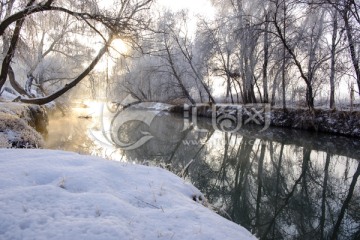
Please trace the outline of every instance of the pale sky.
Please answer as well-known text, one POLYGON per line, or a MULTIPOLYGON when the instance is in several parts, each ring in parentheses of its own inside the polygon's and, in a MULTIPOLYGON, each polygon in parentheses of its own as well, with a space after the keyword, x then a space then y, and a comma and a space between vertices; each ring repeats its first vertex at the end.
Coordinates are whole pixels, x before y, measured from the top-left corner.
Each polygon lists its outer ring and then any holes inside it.
MULTIPOLYGON (((156 3, 163 7, 170 9, 174 11, 178 11, 182 9, 189 9, 192 14, 199 14, 205 17, 209 17, 209 18, 213 17, 215 13, 215 9, 212 5, 210 1, 211 0, 157 0, 156 3)), ((98 3, 100 7, 109 8, 113 7, 112 1, 106 0, 99 0, 98 3)))
POLYGON ((212 5, 209 0, 158 0, 159 4, 174 11, 177 11, 183 9, 189 9, 191 13, 195 14, 199 14, 205 17, 209 17, 209 18, 213 17, 215 13, 215 9, 212 5))

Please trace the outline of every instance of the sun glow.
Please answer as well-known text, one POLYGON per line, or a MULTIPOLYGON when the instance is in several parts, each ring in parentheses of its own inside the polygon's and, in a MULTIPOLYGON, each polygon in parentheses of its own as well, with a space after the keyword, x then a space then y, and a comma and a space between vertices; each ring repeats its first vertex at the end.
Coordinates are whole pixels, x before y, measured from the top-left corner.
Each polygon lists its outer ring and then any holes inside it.
POLYGON ((73 113, 74 113, 79 117, 87 118, 91 118, 99 116, 101 112, 103 102, 101 101, 92 100, 88 99, 82 100, 84 99, 79 99, 78 101, 74 100, 72 109, 73 113))
POLYGON ((103 57, 98 63, 95 68, 96 71, 101 72, 105 71, 109 71, 108 74, 111 74, 111 70, 110 72, 109 69, 112 69, 116 64, 117 59, 121 58, 124 56, 129 54, 130 50, 129 44, 124 41, 121 39, 117 38, 112 41, 107 53, 103 57))
POLYGON ((110 51, 111 55, 114 51, 115 53, 116 54, 125 54, 129 52, 129 48, 127 44, 122 40, 117 38, 112 41, 110 51))

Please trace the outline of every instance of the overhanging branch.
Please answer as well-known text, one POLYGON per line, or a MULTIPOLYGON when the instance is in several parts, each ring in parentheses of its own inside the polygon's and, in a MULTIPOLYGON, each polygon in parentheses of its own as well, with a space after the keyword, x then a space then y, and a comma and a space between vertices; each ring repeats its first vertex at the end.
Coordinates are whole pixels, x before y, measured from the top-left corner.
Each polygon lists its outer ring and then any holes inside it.
POLYGON ((114 39, 113 36, 110 36, 108 41, 105 43, 104 47, 100 50, 95 58, 90 64, 79 76, 69 83, 67 84, 62 88, 48 96, 40 98, 35 98, 31 99, 21 98, 18 101, 25 103, 42 105, 50 102, 54 100, 62 95, 74 87, 92 71, 102 57, 107 51, 113 39, 114 39))

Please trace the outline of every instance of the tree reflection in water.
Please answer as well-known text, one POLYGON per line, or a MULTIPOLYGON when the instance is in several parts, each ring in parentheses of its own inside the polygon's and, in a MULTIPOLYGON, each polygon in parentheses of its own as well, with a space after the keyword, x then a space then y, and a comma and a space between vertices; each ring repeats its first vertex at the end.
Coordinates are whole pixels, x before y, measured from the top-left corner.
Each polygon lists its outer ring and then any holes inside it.
POLYGON ((184 130, 184 122, 181 115, 158 114, 149 126, 136 122, 128 122, 111 134, 123 142, 137 140, 144 131, 149 133, 154 137, 137 149, 122 152, 128 161, 164 167, 179 175, 184 176, 203 192, 209 202, 218 213, 245 227, 262 239, 360 239, 360 191, 357 183, 360 172, 360 144, 358 140, 343 137, 285 129, 270 129, 261 133, 255 128, 247 127, 236 133, 228 133, 213 130, 210 120, 198 119, 199 128, 208 130, 208 132, 197 132, 193 126, 184 130))

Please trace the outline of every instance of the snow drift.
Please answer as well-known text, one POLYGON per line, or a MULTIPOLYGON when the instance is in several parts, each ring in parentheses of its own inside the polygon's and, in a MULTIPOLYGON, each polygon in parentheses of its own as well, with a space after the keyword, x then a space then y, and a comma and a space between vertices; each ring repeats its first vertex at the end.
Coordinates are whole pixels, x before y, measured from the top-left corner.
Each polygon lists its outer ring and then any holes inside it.
POLYGON ((221 217, 202 205, 201 201, 203 197, 199 190, 168 171, 158 168, 109 161, 94 157, 80 155, 63 151, 12 149, 0 149, 0 219, 0 239, 152 239, 255 239, 249 232, 240 226, 221 217))

